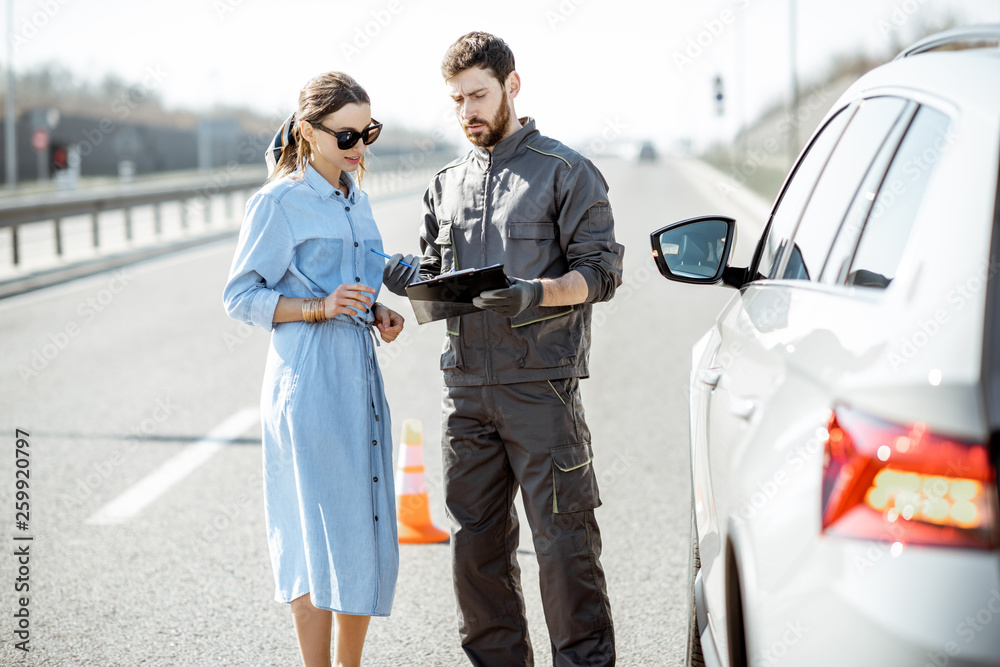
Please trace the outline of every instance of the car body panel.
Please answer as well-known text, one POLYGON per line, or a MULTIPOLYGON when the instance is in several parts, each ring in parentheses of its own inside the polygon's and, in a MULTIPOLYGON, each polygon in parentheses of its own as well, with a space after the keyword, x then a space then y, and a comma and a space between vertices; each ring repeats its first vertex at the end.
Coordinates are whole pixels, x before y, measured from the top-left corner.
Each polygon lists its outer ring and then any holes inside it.
POLYGON ((836 102, 827 118, 864 97, 899 95, 950 116, 949 140, 939 152, 895 276, 885 290, 796 280, 757 280, 742 287, 724 306, 714 325, 695 345, 692 356, 690 417, 693 507, 701 564, 697 594, 706 659, 728 664, 727 587, 735 573, 726 570, 730 550, 738 567, 749 664, 1000 665, 1000 556, 997 551, 895 544, 890 530, 880 541, 825 536, 820 515, 825 429, 834 406, 847 405, 898 423, 925 422, 933 432, 984 443, 991 438, 981 383, 986 283, 1000 268, 989 262, 1000 160, 1000 86, 984 86, 980 77, 1000 82, 1000 53, 985 51, 925 54, 890 63, 862 77, 836 102))

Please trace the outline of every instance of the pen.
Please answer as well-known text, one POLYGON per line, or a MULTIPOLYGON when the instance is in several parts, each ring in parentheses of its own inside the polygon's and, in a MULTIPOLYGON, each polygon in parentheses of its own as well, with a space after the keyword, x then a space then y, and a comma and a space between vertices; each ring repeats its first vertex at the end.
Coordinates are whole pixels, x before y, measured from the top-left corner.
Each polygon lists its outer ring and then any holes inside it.
MULTIPOLYGON (((392 259, 392 256, 379 251, 375 248, 371 248, 371 251, 376 254, 388 259, 392 259)), ((409 268, 416 268, 406 262, 401 261, 400 264, 409 268)))

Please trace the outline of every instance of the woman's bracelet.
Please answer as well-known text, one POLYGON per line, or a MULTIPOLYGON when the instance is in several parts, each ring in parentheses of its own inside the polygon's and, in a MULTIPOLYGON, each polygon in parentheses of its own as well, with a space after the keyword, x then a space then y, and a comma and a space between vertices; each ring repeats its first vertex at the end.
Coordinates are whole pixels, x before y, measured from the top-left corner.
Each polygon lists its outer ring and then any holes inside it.
POLYGON ((326 314, 325 306, 326 300, 325 298, 316 298, 315 303, 314 318, 315 322, 324 322, 329 319, 326 314))
POLYGON ((314 299, 305 299, 302 304, 302 313, 304 321, 310 323, 317 323, 326 321, 329 319, 326 315, 325 308, 325 298, 316 298, 314 299))
POLYGON ((313 300, 314 301, 313 312, 313 322, 325 322, 328 318, 325 311, 325 298, 318 298, 313 300))

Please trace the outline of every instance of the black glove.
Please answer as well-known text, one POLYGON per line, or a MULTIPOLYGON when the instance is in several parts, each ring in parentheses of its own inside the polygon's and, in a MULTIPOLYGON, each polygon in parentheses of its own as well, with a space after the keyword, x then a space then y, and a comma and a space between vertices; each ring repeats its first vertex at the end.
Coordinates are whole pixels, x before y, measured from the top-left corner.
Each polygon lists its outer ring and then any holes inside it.
POLYGON ((473 299, 473 304, 480 308, 492 310, 505 317, 512 318, 529 308, 537 306, 543 301, 544 291, 543 286, 540 280, 524 280, 516 278, 508 278, 512 283, 510 287, 502 289, 485 291, 473 299))
POLYGON ((388 262, 384 268, 383 275, 383 285, 393 293, 402 296, 406 296, 405 287, 417 279, 420 265, 418 256, 412 255, 403 256, 397 252, 388 262), (403 265, 403 262, 409 264, 412 268, 403 265))

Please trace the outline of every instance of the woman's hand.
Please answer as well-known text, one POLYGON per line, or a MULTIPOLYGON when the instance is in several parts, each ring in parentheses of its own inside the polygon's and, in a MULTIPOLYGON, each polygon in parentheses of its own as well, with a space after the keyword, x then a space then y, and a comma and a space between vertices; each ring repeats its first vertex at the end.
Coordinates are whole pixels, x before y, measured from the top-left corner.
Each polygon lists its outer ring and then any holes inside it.
POLYGON ((341 314, 346 314, 351 316, 368 311, 372 305, 372 298, 365 293, 375 294, 376 289, 359 283, 341 285, 332 293, 325 298, 325 315, 329 319, 341 314))
POLYGON ((404 326, 404 318, 398 313, 380 304, 376 304, 374 312, 375 322, 378 328, 380 336, 384 342, 390 343, 394 341, 402 331, 404 326))

